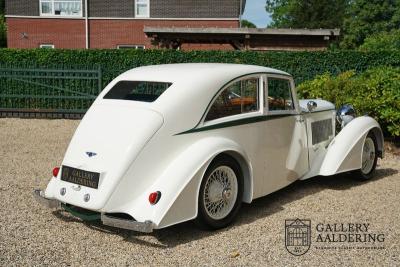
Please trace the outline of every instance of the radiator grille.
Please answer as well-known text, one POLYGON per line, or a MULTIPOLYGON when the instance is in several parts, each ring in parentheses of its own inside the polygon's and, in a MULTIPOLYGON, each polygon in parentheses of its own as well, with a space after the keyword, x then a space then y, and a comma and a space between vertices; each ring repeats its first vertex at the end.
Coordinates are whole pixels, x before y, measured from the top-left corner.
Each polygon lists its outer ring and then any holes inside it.
POLYGON ((312 143, 313 145, 328 140, 330 135, 332 135, 332 119, 325 119, 327 120, 316 121, 311 123, 312 133, 312 143))

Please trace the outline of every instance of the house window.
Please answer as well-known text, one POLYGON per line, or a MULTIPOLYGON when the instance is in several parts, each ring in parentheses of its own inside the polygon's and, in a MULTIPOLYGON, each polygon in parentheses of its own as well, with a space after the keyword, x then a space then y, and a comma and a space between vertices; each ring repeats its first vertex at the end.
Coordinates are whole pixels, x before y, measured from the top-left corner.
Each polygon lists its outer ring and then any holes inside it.
POLYGON ((40 44, 40 48, 53 49, 55 48, 54 44, 40 44))
POLYGON ((137 49, 141 50, 145 49, 145 46, 143 45, 117 45, 117 48, 120 49, 137 49))
POLYGON ((150 4, 149 1, 151 0, 135 0, 135 17, 150 17, 150 7, 149 9, 150 4))
POLYGON ((41 16, 82 16, 82 0, 39 0, 40 2, 40 12, 41 16))
POLYGON ((41 15, 52 15, 53 13, 53 7, 52 2, 48 1, 41 1, 40 5, 41 9, 41 15))
POLYGON ((258 111, 259 109, 258 101, 259 97, 259 78, 247 78, 236 82, 232 84, 222 91, 218 97, 217 97, 209 110, 207 115, 204 121, 208 121, 220 118, 236 115, 258 111))

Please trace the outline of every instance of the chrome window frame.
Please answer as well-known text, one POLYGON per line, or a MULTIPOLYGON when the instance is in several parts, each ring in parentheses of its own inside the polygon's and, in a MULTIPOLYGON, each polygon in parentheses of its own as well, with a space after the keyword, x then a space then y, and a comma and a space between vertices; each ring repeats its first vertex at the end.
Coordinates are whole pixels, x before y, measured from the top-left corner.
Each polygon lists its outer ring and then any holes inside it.
POLYGON ((263 115, 264 111, 263 101, 264 97, 264 84, 263 80, 264 74, 262 73, 257 73, 255 74, 250 74, 239 77, 231 81, 220 89, 216 95, 212 99, 205 112, 204 113, 200 123, 199 123, 198 127, 208 126, 225 122, 231 121, 263 115), (255 78, 259 79, 258 92, 258 100, 259 110, 255 111, 227 116, 207 121, 205 120, 211 108, 215 102, 222 92, 235 83, 239 81, 245 80, 255 78))
POLYGON ((263 102, 264 108, 264 114, 267 115, 293 115, 300 114, 300 110, 298 102, 296 90, 294 81, 292 77, 284 76, 286 75, 274 74, 266 74, 265 77, 264 82, 265 80, 264 89, 264 104, 263 102), (268 80, 269 78, 273 78, 290 81, 289 82, 290 86, 290 88, 289 88, 293 104, 294 109, 290 110, 269 110, 269 105, 267 97, 269 96, 268 85, 268 80))

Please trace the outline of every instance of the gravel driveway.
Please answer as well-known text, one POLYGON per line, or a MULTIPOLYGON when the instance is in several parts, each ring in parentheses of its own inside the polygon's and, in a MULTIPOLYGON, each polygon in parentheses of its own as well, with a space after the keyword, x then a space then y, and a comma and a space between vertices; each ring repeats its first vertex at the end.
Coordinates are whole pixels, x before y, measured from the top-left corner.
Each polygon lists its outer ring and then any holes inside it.
POLYGON ((231 227, 213 232, 200 231, 190 222, 157 231, 151 234, 144 234, 107 227, 97 223, 85 223, 64 212, 47 210, 36 203, 32 195, 32 189, 45 187, 51 175, 52 168, 60 164, 67 145, 79 121, 53 120, 0 119, 0 266, 49 265, 103 265, 237 265, 257 265, 280 266, 285 265, 322 266, 343 265, 400 266, 400 209, 399 205, 400 187, 400 158, 389 153, 379 164, 375 178, 367 182, 358 182, 349 175, 341 175, 330 177, 320 177, 297 182, 286 188, 261 199, 256 200, 250 205, 244 205, 237 220, 231 227), (356 244, 345 242, 318 243, 316 226, 337 225, 353 223, 369 223, 368 234, 383 234, 384 242, 356 244), (285 248, 285 219, 311 219, 311 246, 307 253, 301 256, 293 256, 285 248))

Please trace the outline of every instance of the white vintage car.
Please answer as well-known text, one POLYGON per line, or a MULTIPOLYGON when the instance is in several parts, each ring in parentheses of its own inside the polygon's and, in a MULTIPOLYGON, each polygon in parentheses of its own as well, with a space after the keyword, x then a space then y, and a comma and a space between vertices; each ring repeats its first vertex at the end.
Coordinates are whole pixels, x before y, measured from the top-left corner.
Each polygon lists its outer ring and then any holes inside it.
POLYGON ((375 169, 378 157, 383 157, 383 136, 379 124, 372 118, 365 116, 355 118, 353 109, 347 106, 336 112, 333 104, 323 100, 298 100, 293 79, 289 74, 275 69, 257 66, 229 64, 171 64, 136 68, 122 74, 110 83, 97 98, 84 117, 73 136, 60 168, 55 168, 51 179, 45 191, 35 190, 35 195, 40 202, 52 208, 62 208, 83 219, 100 219, 103 224, 143 232, 148 232, 193 219, 201 226, 213 229, 224 227, 232 221, 238 212, 242 202, 249 203, 255 199, 267 195, 296 181, 320 175, 325 176, 356 170, 360 178, 369 179, 375 169), (335 135, 336 119, 343 128, 335 135))

